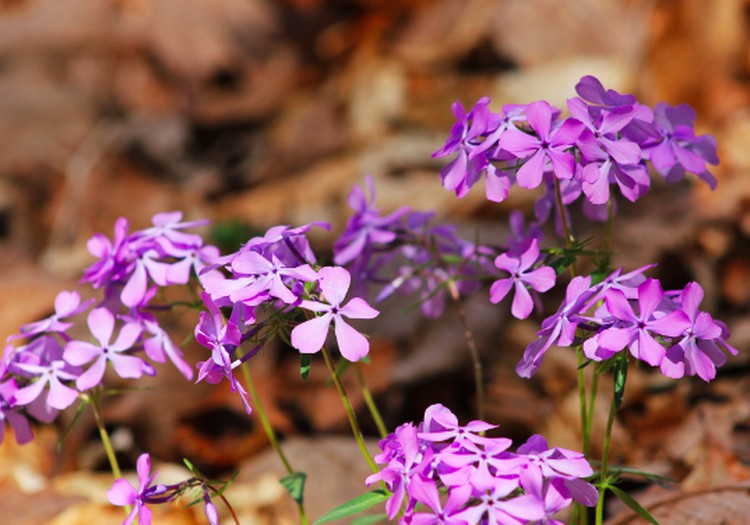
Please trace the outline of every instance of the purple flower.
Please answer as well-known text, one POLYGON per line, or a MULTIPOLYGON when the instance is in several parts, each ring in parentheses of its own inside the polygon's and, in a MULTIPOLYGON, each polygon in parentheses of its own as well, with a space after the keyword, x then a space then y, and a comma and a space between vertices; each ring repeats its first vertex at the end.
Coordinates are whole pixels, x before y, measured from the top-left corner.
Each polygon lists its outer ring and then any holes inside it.
POLYGON ((490 100, 486 97, 479 100, 468 114, 462 104, 458 100, 451 106, 456 121, 444 146, 432 155, 437 158, 458 152, 457 157, 451 161, 442 169, 440 174, 443 186, 448 190, 455 192, 457 197, 462 198, 468 193, 470 189, 479 179, 483 171, 488 170, 492 171, 493 182, 489 182, 488 195, 492 195, 494 200, 501 197, 503 183, 498 181, 498 175, 487 159, 485 152, 496 144, 496 135, 503 131, 507 122, 500 116, 489 111, 488 107, 490 100), (487 136, 495 134, 492 139, 487 136))
POLYGON ((367 176, 365 183, 370 196, 368 200, 364 189, 355 185, 348 197, 348 203, 355 213, 348 221, 344 231, 334 245, 334 262, 338 265, 345 265, 368 253, 372 244, 387 245, 393 242, 397 236, 396 231, 399 219, 409 211, 409 207, 403 207, 388 215, 382 216, 380 210, 374 207, 375 197, 375 190, 372 177, 367 176))
POLYGON ((657 127, 662 137, 661 142, 646 150, 653 167, 670 182, 674 182, 683 178, 685 172, 692 172, 708 183, 711 189, 715 189, 717 182, 715 178, 706 168, 706 163, 717 165, 719 161, 716 151, 716 143, 714 138, 709 135, 696 136, 694 132, 694 125, 696 118, 696 112, 688 105, 671 106, 665 103, 659 103, 654 108, 654 123, 657 127))
POLYGON ((559 128, 553 129, 553 108, 545 100, 530 103, 526 110, 526 115, 529 125, 536 135, 529 134, 516 128, 510 128, 502 136, 500 140, 500 147, 520 158, 526 159, 517 172, 517 181, 521 187, 529 189, 537 187, 542 181, 543 174, 547 169, 547 162, 551 164, 552 170, 559 179, 572 179, 574 172, 575 160, 572 154, 566 151, 573 147, 583 128, 582 124, 574 119, 566 119, 559 128))
POLYGON ((525 349, 523 357, 515 369, 519 376, 527 378, 532 376, 540 366, 545 353, 551 345, 568 346, 573 344, 577 327, 581 320, 578 316, 586 309, 585 305, 589 302, 596 292, 590 288, 591 276, 577 276, 570 281, 566 290, 565 298, 555 314, 543 320, 541 330, 537 333, 540 337, 525 349))
POLYGON ((317 274, 309 265, 305 264, 292 267, 286 266, 279 258, 274 255, 269 259, 256 252, 246 251, 232 261, 231 267, 236 277, 243 276, 253 276, 249 279, 235 279, 231 281, 238 283, 237 288, 230 293, 229 297, 232 302, 243 302, 249 305, 256 305, 271 297, 277 298, 288 304, 295 303, 299 298, 290 289, 287 284, 290 280, 297 280, 307 282, 316 280, 317 274))
POLYGON ((33 434, 30 423, 24 414, 20 413, 19 408, 15 406, 15 395, 18 390, 15 378, 11 378, 6 381, 0 383, 0 444, 3 440, 7 422, 13 430, 17 444, 25 444, 33 440, 33 434))
POLYGON ((689 324, 680 340, 670 347, 660 365, 661 372, 667 377, 678 378, 688 375, 697 375, 706 382, 711 381, 716 375, 716 367, 723 365, 726 361, 726 356, 717 343, 721 343, 730 353, 737 355, 738 351, 723 341, 724 331, 721 326, 706 312, 697 310, 703 296, 703 290, 696 282, 690 282, 684 289, 680 295, 680 302, 682 310, 689 320, 689 324))
POLYGON ((379 312, 371 307, 362 299, 358 297, 352 298, 347 304, 342 304, 350 286, 351 278, 347 270, 340 267, 324 267, 319 272, 319 283, 321 294, 326 303, 316 301, 302 300, 300 307, 321 314, 298 325, 291 331, 291 342, 293 347, 304 353, 316 353, 324 346, 331 322, 334 324, 334 330, 340 353, 350 361, 357 361, 369 353, 369 343, 366 338, 347 323, 343 318, 362 319, 371 319, 377 316, 379 312))
POLYGON ((73 381, 78 377, 79 371, 60 358, 43 365, 37 365, 29 363, 19 363, 15 366, 20 370, 33 376, 34 380, 26 386, 18 389, 15 395, 16 404, 20 406, 28 405, 44 394, 46 386, 49 386, 43 399, 44 404, 55 410, 64 410, 74 403, 78 396, 79 392, 63 383, 64 382, 73 381))
POLYGON ((86 310, 94 301, 94 298, 81 303, 80 296, 77 291, 63 291, 57 294, 54 304, 55 313, 45 319, 21 326, 20 330, 20 334, 9 336, 8 341, 24 337, 31 337, 46 332, 54 332, 63 333, 74 324, 63 320, 73 317, 86 310))
POLYGON ((615 108, 625 106, 633 106, 636 102, 636 98, 629 94, 623 95, 612 89, 605 89, 600 81, 595 77, 588 75, 581 78, 574 88, 579 96, 590 103, 608 108, 615 108))
POLYGON ((75 366, 81 366, 93 361, 92 365, 76 379, 76 387, 82 391, 93 388, 101 382, 104 374, 107 362, 111 363, 116 372, 123 378, 137 378, 145 374, 153 375, 153 368, 140 358, 136 356, 127 354, 133 347, 140 335, 142 329, 137 323, 129 322, 122 327, 116 340, 111 342, 115 326, 115 317, 107 308, 99 307, 90 312, 87 319, 88 327, 98 344, 75 340, 67 343, 63 356, 66 361, 75 366))
POLYGON ((152 485, 153 481, 158 473, 150 474, 151 466, 149 454, 145 453, 138 458, 137 463, 138 489, 136 489, 126 478, 118 478, 107 492, 108 499, 113 505, 122 506, 131 506, 132 509, 122 525, 130 525, 138 516, 138 525, 151 525, 152 513, 146 505, 152 499, 166 492, 166 485, 152 485))
POLYGON ((410 524, 415 525, 467 525, 467 521, 458 515, 465 507, 471 495, 472 489, 468 484, 450 489, 447 500, 443 506, 436 483, 432 480, 418 474, 411 480, 410 493, 413 498, 427 507, 432 513, 416 512, 412 514, 410 524))
POLYGON ((529 269, 538 261, 540 252, 537 239, 532 239, 528 247, 524 252, 517 256, 506 254, 499 255, 495 261, 495 266, 499 269, 509 272, 511 277, 497 280, 493 283, 490 289, 490 300, 494 303, 501 301, 508 293, 513 286, 515 289, 511 312, 517 319, 525 319, 530 315, 534 305, 533 299, 526 287, 527 285, 538 292, 545 292, 554 286, 555 280, 555 272, 551 267, 543 266, 533 270, 529 269))
POLYGON ((601 331, 597 336, 596 343, 603 352, 587 353, 587 357, 598 360, 605 359, 628 346, 631 354, 653 366, 659 365, 666 352, 663 346, 654 338, 654 334, 671 337, 680 336, 690 324, 687 316, 681 309, 664 314, 657 310, 664 296, 660 283, 654 279, 648 279, 638 287, 638 313, 636 314, 624 293, 617 289, 609 290, 605 295, 606 308, 616 321, 614 325, 601 331))

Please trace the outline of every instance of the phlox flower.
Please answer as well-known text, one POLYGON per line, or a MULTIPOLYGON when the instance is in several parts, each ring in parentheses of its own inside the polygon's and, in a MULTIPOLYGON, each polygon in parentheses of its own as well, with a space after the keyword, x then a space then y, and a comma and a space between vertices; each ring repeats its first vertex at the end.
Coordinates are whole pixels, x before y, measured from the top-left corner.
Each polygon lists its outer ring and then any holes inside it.
MULTIPOLYGON (((537 434, 530 437, 517 451, 519 455, 523 455, 527 460, 525 470, 539 481, 546 480, 561 480, 563 497, 571 497, 585 506, 595 506, 598 499, 598 492, 593 485, 583 480, 593 475, 593 470, 583 454, 575 451, 555 447, 550 449, 545 438, 537 434)), ((555 489, 560 494, 560 486, 555 489)))
POLYGON ((498 201, 503 200, 509 186, 489 162, 485 152, 496 144, 496 138, 489 137, 503 131, 508 122, 502 117, 489 111, 489 98, 485 97, 479 100, 469 113, 458 100, 451 106, 456 121, 444 146, 431 155, 437 159, 457 152, 457 156, 444 167, 440 174, 443 186, 448 190, 455 192, 457 197, 463 198, 478 180, 484 171, 488 171, 488 198, 498 201))
POLYGON ((737 355, 738 351, 723 341, 724 333, 722 326, 718 323, 706 312, 697 310, 703 296, 703 289, 696 282, 689 282, 680 295, 680 305, 689 320, 689 326, 685 329, 682 338, 668 349, 664 359, 660 363, 661 372, 667 377, 678 378, 688 375, 697 375, 706 382, 711 381, 716 375, 716 367, 723 365, 726 361, 726 356, 717 343, 721 342, 730 353, 737 355))
POLYGON ((42 320, 23 325, 20 329, 20 333, 9 337, 9 341, 24 337, 28 338, 46 332, 52 332, 63 333, 74 324, 63 320, 71 318, 86 310, 94 301, 94 298, 81 303, 80 294, 76 291, 61 291, 56 297, 54 303, 54 314, 42 320))
POLYGON ((695 110, 687 104, 681 104, 677 106, 671 106, 665 103, 659 103, 654 106, 654 123, 661 135, 661 141, 646 151, 649 159, 656 170, 669 182, 681 180, 686 172, 693 173, 708 183, 711 189, 715 189, 717 182, 715 177, 709 173, 706 167, 706 163, 717 165, 719 161, 716 151, 716 143, 714 138, 709 135, 696 136, 694 132, 694 126, 696 118, 695 110))
POLYGON ((577 276, 570 281, 566 290, 566 295, 557 312, 543 321, 541 329, 537 334, 539 338, 530 344, 525 350, 523 356, 516 369, 519 376, 527 378, 532 376, 540 366, 545 353, 551 345, 568 346, 573 344, 577 327, 581 320, 578 316, 585 310, 585 306, 597 291, 591 289, 591 276, 577 276))
POLYGON ((16 442, 20 445, 25 444, 33 440, 33 433, 30 423, 24 414, 20 413, 20 408, 16 406, 15 397, 18 388, 15 377, 0 383, 0 444, 3 440, 7 422, 13 430, 16 442))
POLYGON ((459 515, 466 505, 471 496, 472 488, 468 485, 464 485, 454 488, 450 491, 445 504, 442 503, 436 483, 432 480, 418 474, 411 480, 410 493, 414 499, 423 504, 433 512, 414 512, 411 516, 410 525, 468 525, 467 521, 459 515))
POLYGON ((87 320, 88 327, 98 344, 82 341, 74 340, 67 343, 63 355, 64 360, 74 366, 82 366, 92 361, 92 365, 76 379, 76 385, 79 390, 83 391, 94 387, 100 383, 103 377, 107 362, 111 363, 117 374, 124 378, 138 378, 144 374, 153 375, 153 368, 141 358, 126 353, 131 350, 141 334, 142 329, 137 323, 129 322, 123 325, 116 340, 112 342, 115 325, 115 316, 103 306, 90 311, 87 320))
POLYGON ((654 279, 648 279, 638 287, 638 314, 634 311, 629 301, 620 290, 610 290, 604 295, 607 311, 617 320, 616 324, 601 331, 596 338, 596 344, 602 351, 591 352, 594 345, 588 347, 584 346, 584 350, 589 358, 600 360, 608 357, 628 346, 633 356, 655 366, 659 365, 666 352, 662 344, 655 339, 654 335, 673 337, 681 335, 690 324, 686 314, 680 310, 672 311, 663 315, 657 311, 664 296, 660 283, 654 279))
POLYGON ((495 267, 510 273, 510 277, 497 280, 493 283, 490 289, 490 301, 496 303, 502 300, 513 287, 515 291, 511 312, 517 319, 525 319, 531 314, 534 304, 532 297, 526 287, 527 285, 534 290, 540 292, 545 292, 554 286, 555 280, 555 271, 550 267, 544 266, 530 270, 539 259, 540 250, 536 239, 532 239, 525 251, 517 256, 506 253, 499 255, 495 260, 495 267))
POLYGON ((369 199, 362 187, 355 185, 348 196, 349 207, 354 211, 354 215, 349 218, 346 228, 334 245, 334 263, 338 265, 346 265, 358 258, 369 254, 373 244, 387 245, 393 242, 397 237, 397 230, 400 218, 409 211, 409 207, 403 207, 387 215, 383 216, 380 210, 374 206, 375 200, 375 190, 372 176, 368 176, 365 181, 369 199))
POLYGON ((29 363, 19 363, 15 366, 23 372, 29 374, 33 377, 33 381, 24 387, 18 389, 14 396, 17 405, 22 406, 28 405, 44 395, 42 402, 55 410, 64 410, 74 403, 78 396, 79 392, 64 383, 76 380, 80 371, 61 359, 57 359, 43 365, 37 365, 29 363))
POLYGON ((582 124, 574 119, 566 119, 558 128, 553 128, 554 109, 546 100, 530 103, 526 109, 526 117, 529 125, 536 134, 529 134, 516 128, 510 128, 502 136, 499 143, 500 147, 525 161, 516 174, 518 185, 529 190, 539 185, 549 162, 556 178, 566 180, 574 176, 575 158, 567 150, 573 147, 583 128, 582 124))
POLYGON ((366 337, 349 325, 343 318, 362 319, 372 319, 380 313, 361 298, 355 297, 346 303, 342 304, 350 286, 351 280, 349 272, 341 267, 324 267, 318 272, 321 297, 327 302, 304 300, 300 303, 300 307, 314 312, 319 315, 296 326, 291 333, 291 345, 302 353, 316 353, 323 347, 331 324, 335 325, 334 330, 340 353, 348 360, 354 362, 359 360, 369 352, 369 343, 366 337))
POLYGON ((137 516, 139 525, 151 525, 152 515, 151 511, 146 505, 154 498, 165 493, 167 489, 165 485, 152 485, 158 473, 151 474, 151 465, 149 453, 144 453, 137 459, 137 466, 138 488, 135 488, 131 482, 124 478, 118 478, 107 492, 107 499, 114 505, 133 507, 122 525, 131 525, 137 516))

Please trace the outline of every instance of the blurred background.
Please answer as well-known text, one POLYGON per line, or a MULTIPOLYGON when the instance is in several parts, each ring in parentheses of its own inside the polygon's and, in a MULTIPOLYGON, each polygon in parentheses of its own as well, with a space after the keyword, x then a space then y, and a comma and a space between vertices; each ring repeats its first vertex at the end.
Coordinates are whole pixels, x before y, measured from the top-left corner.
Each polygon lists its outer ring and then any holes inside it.
MULTIPOLYGON (((659 261, 656 274, 673 287, 698 279, 706 290, 706 308, 729 323, 739 355, 711 386, 688 381, 675 386, 646 371, 635 370, 619 425, 619 461, 653 469, 679 480, 676 490, 733 483, 750 477, 750 384, 747 377, 750 327, 750 3, 743 0, 325 0, 0 0, 0 336, 7 337, 21 325, 48 314, 57 291, 73 287, 90 259, 85 242, 95 231, 110 235, 117 216, 127 216, 134 229, 146 227, 155 212, 182 209, 188 219, 210 218, 215 226, 205 233, 228 246, 272 225, 329 221, 335 233, 316 237, 323 254, 347 219, 346 194, 369 173, 374 175, 380 205, 385 211, 407 204, 459 223, 470 232, 479 225, 495 230, 511 208, 487 203, 480 189, 461 201, 442 188, 437 175, 444 162, 430 157, 443 143, 454 120, 449 107, 457 99, 468 107, 485 95, 499 105, 546 99, 562 108, 581 75, 594 74, 609 88, 636 95, 642 103, 690 103, 698 113, 697 132, 715 135, 722 164, 713 170, 720 183, 714 192, 695 178, 673 187, 655 186, 642 203, 621 206, 616 262, 630 268, 659 261)), ((191 387, 165 372, 157 385, 171 391, 169 415, 153 408, 161 398, 127 397, 110 407, 111 419, 122 427, 124 460, 146 449, 168 463, 190 454, 213 471, 253 470, 249 485, 275 466, 253 421, 243 415, 238 401, 225 391, 191 387)), ((489 366, 488 417, 517 439, 542 431, 556 444, 576 449, 574 360, 552 357, 534 381, 517 380, 512 368, 539 321, 511 322, 482 296, 468 305, 489 366)), ((369 377, 391 426, 420 415, 427 403, 440 400, 471 417, 471 376, 462 341, 451 339, 452 325, 401 315, 394 305, 379 324, 369 377)), ((55 454, 53 435, 20 450, 6 439, 0 484, 12 497, 4 498, 18 524, 49 523, 67 506, 82 508, 107 488, 108 479, 75 492, 76 478, 101 467, 101 457, 89 449, 84 423, 72 451, 55 454), (48 510, 30 505, 45 490, 48 510)), ((345 419, 325 382, 301 385, 292 360, 265 358, 260 379, 276 425, 302 450, 311 447, 309 435, 346 431, 345 419)), ((249 504, 247 523, 284 523, 285 501, 272 475, 267 500, 249 504)), ((316 499, 322 512, 363 489, 348 477, 344 485, 316 499)), ((324 442, 319 455, 341 454, 342 445, 324 442)), ((511 203, 528 212, 533 200, 520 194, 511 203)), ((190 513, 166 519, 200 520, 190 513)), ((354 467, 338 462, 342 477, 354 467)))

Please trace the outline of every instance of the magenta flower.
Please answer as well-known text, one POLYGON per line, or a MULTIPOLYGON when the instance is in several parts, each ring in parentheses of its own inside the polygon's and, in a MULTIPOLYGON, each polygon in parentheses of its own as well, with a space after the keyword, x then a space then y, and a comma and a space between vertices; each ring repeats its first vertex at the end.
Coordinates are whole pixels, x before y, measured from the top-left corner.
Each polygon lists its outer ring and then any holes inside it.
POLYGON ((502 254, 495 259, 495 267, 510 273, 510 277, 497 280, 493 283, 490 289, 490 300, 494 303, 501 301, 514 286, 515 292, 511 310, 515 318, 524 319, 530 315, 534 305, 531 295, 527 289, 527 285, 534 290, 540 292, 545 292, 554 286, 556 276, 554 271, 551 267, 543 266, 531 271, 532 266, 538 261, 540 252, 537 239, 531 239, 527 249, 518 256, 502 254))
POLYGON ((423 512, 414 512, 411 517, 410 525, 466 525, 466 520, 457 515, 466 507, 472 492, 471 487, 467 484, 454 488, 450 491, 447 500, 443 506, 436 483, 432 480, 418 474, 411 480, 410 489, 411 496, 432 511, 431 513, 423 512))
POLYGON ((108 499, 113 505, 122 506, 131 506, 132 509, 122 525, 130 525, 138 516, 138 525, 151 525, 152 513, 146 505, 150 499, 166 492, 166 485, 152 485, 153 481, 158 473, 150 474, 151 468, 149 453, 144 453, 138 458, 137 463, 138 488, 137 489, 125 478, 118 478, 107 492, 108 499))
POLYGON ((68 363, 61 359, 56 359, 44 365, 37 365, 29 363, 19 363, 15 366, 20 370, 32 375, 35 380, 15 393, 15 402, 21 406, 28 405, 44 394, 44 403, 54 410, 64 410, 74 403, 78 396, 79 392, 63 383, 73 381, 77 378, 77 370, 73 369, 68 363), (45 392, 45 387, 49 387, 45 392))
POLYGON ((715 189, 717 182, 714 176, 707 171, 706 162, 715 165, 719 163, 715 139, 709 135, 695 136, 694 127, 696 116, 695 110, 687 104, 672 106, 665 103, 658 103, 654 108, 654 122, 662 137, 662 141, 647 151, 649 158, 654 167, 669 183, 681 180, 686 172, 694 173, 709 184, 710 188, 715 189))
POLYGON ((342 305, 351 283, 351 277, 346 269, 339 267, 324 267, 319 272, 319 283, 321 294, 326 303, 307 300, 303 300, 300 306, 320 315, 298 325, 291 331, 291 342, 293 347, 304 353, 316 353, 324 346, 331 322, 334 324, 334 331, 340 352, 348 361, 356 362, 369 353, 369 343, 366 337, 349 325, 343 318, 362 319, 372 319, 380 313, 361 298, 357 297, 342 305))
POLYGON ((141 327, 136 323, 129 322, 122 327, 116 340, 111 342, 115 326, 115 316, 105 308, 101 307, 93 310, 89 313, 87 320, 89 329, 96 340, 99 344, 75 340, 67 343, 63 356, 64 360, 75 366, 81 366, 93 361, 92 365, 76 379, 76 387, 82 391, 92 388, 99 384, 103 377, 107 362, 111 363, 116 372, 123 378, 137 378, 145 374, 153 374, 153 368, 137 356, 126 354, 131 350, 141 333, 141 327))
POLYGON ((557 178, 565 180, 572 178, 574 173, 575 160, 572 154, 566 151, 573 147, 583 128, 582 124, 574 119, 566 119, 559 128, 553 129, 553 122, 554 110, 545 100, 530 103, 526 110, 527 121, 535 134, 529 134, 516 128, 510 128, 501 136, 499 144, 501 148, 520 158, 525 159, 524 163, 517 172, 517 180, 519 185, 524 188, 530 189, 538 187, 549 162, 557 178))
POLYGON ((606 352, 601 355, 587 355, 594 360, 608 357, 628 346, 633 356, 646 362, 653 366, 659 365, 666 352, 663 346, 655 339, 653 334, 671 337, 679 336, 689 327, 690 323, 686 314, 680 310, 673 311, 666 314, 657 311, 664 296, 659 280, 648 279, 638 287, 638 311, 637 315, 622 291, 616 289, 610 290, 605 295, 606 308, 619 323, 604 330, 598 334, 597 345, 606 352))
POLYGON ((9 337, 8 341, 24 337, 31 337, 46 332, 56 332, 63 333, 74 324, 63 320, 73 317, 86 310, 94 301, 94 298, 81 303, 80 296, 77 291, 61 291, 57 296, 54 303, 55 313, 45 319, 21 326, 20 333, 9 337))
POLYGON ((723 365, 726 361, 726 356, 717 343, 721 343, 730 353, 737 355, 738 351, 723 341, 724 331, 721 326, 706 312, 697 310, 703 296, 703 289, 696 282, 690 282, 684 289, 680 297, 680 302, 690 324, 679 341, 667 350, 666 354, 660 365, 661 372, 667 377, 678 378, 688 375, 697 375, 706 382, 711 381, 716 375, 716 367, 723 365))

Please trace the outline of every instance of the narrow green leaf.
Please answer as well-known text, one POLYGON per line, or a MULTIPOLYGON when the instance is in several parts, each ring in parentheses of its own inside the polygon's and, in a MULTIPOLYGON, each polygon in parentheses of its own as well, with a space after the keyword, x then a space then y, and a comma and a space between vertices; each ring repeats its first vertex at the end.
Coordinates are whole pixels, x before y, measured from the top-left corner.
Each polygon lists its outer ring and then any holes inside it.
POLYGON ((382 490, 377 490, 359 496, 337 507, 315 521, 313 525, 320 525, 328 522, 357 514, 387 499, 390 495, 382 490))
POLYGON ((642 506, 631 496, 624 491, 614 486, 610 486, 609 489, 626 505, 635 512, 642 518, 654 525, 659 525, 659 522, 642 506))
POLYGON ((624 393, 627 373, 628 363, 629 362, 627 356, 616 360, 614 368, 614 398, 615 410, 619 410, 621 406, 624 393))
POLYGON ((350 522, 350 525, 368 525, 387 522, 388 520, 387 514, 381 514, 367 515, 356 518, 350 522))
POLYGON ((311 368, 312 359, 310 354, 306 354, 300 353, 300 376, 305 382, 308 378, 311 368))
POLYGON ((306 479, 306 474, 303 472, 295 472, 279 480, 283 487, 285 487, 292 497, 299 505, 303 505, 304 491, 304 486, 306 479))

